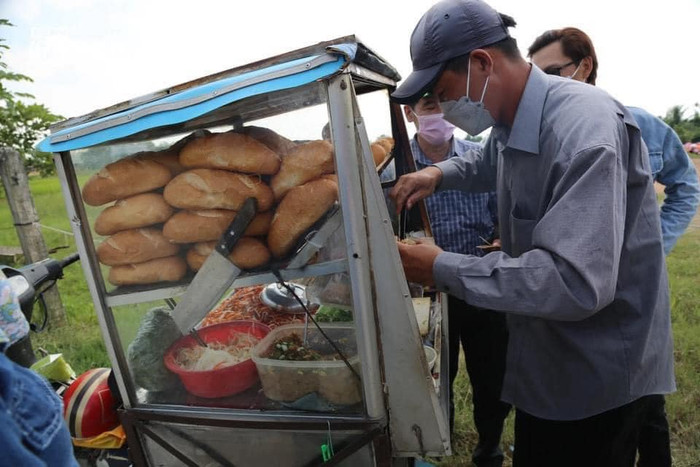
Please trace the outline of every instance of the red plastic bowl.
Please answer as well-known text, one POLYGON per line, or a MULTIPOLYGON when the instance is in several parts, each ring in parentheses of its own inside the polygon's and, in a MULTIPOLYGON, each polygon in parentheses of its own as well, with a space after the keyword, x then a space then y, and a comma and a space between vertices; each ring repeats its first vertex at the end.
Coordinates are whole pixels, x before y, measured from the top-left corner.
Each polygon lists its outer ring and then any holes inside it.
MULTIPOLYGON (((198 345, 192 336, 187 335, 179 339, 169 348, 164 357, 164 364, 170 371, 177 374, 188 392, 194 395, 205 398, 217 398, 237 394, 249 388, 258 381, 258 375, 256 367, 251 358, 235 365, 213 370, 201 371, 188 371, 177 364, 175 360, 176 353, 182 348, 193 347, 198 345)), ((239 333, 250 334, 259 339, 265 337, 270 331, 269 327, 256 321, 245 321, 241 320, 222 323, 204 327, 198 330, 199 336, 207 343, 229 343, 233 334, 239 333)))

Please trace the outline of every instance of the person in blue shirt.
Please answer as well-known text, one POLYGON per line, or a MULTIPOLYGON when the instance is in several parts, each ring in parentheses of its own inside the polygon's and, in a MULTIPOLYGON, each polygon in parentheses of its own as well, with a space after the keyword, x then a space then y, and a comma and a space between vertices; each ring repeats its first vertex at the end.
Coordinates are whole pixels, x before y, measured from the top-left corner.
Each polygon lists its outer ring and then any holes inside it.
MULTIPOLYGON (((672 128, 659 118, 640 108, 628 107, 640 129, 642 138, 648 149, 652 175, 654 180, 665 187, 665 197, 660 211, 664 251, 668 255, 695 215, 700 199, 700 183, 693 163, 679 138, 672 128)), ((549 74, 554 74, 595 85, 597 76, 598 61, 592 41, 583 31, 572 27, 547 31, 538 37, 528 49, 528 55, 534 64, 549 74)))
MULTIPOLYGON (((507 328, 504 315, 472 306, 452 295, 448 295, 449 358, 450 392, 450 429, 454 427, 454 400, 452 388, 458 372, 460 343, 464 351, 467 370, 472 388, 473 418, 480 439, 471 457, 476 466, 501 467, 504 455, 499 446, 504 422, 510 410, 510 405, 500 400, 500 396, 505 368, 505 357, 507 345, 507 328)), ((483 256, 485 250, 480 248, 487 241, 492 243, 496 239, 497 211, 495 192, 470 193, 459 190, 446 190, 427 197, 425 201, 432 231, 436 244, 446 251, 477 256, 483 256)), ((403 106, 406 119, 414 124, 417 132, 410 142, 412 153, 418 170, 447 159, 464 156, 470 150, 480 151, 482 145, 453 137, 454 126, 443 119, 437 98, 427 93, 414 104, 403 106)))
POLYGON ((47 382, 38 374, 11 361, 4 353, 9 346, 26 336, 29 330, 28 324, 11 289, 10 283, 0 272, 0 444, 2 451, 0 458, 0 465, 15 466, 77 466, 69 431, 62 416, 63 408, 62 401, 47 382))

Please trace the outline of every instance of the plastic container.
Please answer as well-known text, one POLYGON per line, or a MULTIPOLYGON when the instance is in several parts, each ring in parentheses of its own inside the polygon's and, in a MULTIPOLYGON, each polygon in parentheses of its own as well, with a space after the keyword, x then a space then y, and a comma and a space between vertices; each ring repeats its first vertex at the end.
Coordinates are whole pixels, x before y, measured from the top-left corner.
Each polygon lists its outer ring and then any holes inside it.
MULTIPOLYGON (((169 370, 178 375, 186 390, 193 395, 205 398, 217 398, 237 394, 249 388, 259 380, 255 364, 251 358, 234 365, 208 371, 194 371, 186 370, 176 363, 175 356, 180 349, 200 345, 189 335, 178 339, 167 351, 164 357, 164 364, 169 370)), ((226 343, 231 341, 233 335, 238 333, 249 334, 261 340, 270 333, 270 328, 256 321, 246 321, 242 320, 217 324, 199 329, 198 334, 205 343, 226 343)))
MULTIPOLYGON (((265 358, 277 340, 296 334, 303 339, 304 325, 294 324, 281 326, 275 329, 255 346, 252 357, 257 368, 265 396, 273 400, 287 402, 295 401, 303 396, 314 392, 330 403, 340 405, 351 405, 362 401, 362 389, 360 380, 347 366, 319 331, 309 323, 306 348, 318 351, 325 355, 335 356, 336 360, 299 361, 265 358)), ((354 329, 350 324, 323 324, 322 329, 338 346, 357 374, 360 375, 360 364, 356 348, 354 329)))

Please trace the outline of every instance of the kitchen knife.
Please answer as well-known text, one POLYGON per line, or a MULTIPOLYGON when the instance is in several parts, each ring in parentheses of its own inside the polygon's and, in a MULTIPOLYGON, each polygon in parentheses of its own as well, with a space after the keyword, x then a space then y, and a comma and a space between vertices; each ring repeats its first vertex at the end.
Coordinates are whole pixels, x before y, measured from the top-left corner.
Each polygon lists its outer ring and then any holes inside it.
POLYGON ((172 318, 177 326, 184 335, 188 334, 193 328, 214 306, 242 271, 230 261, 229 255, 237 242, 256 214, 257 202, 255 198, 247 198, 242 207, 236 214, 234 219, 224 233, 213 250, 195 276, 186 290, 182 298, 171 313, 172 318))

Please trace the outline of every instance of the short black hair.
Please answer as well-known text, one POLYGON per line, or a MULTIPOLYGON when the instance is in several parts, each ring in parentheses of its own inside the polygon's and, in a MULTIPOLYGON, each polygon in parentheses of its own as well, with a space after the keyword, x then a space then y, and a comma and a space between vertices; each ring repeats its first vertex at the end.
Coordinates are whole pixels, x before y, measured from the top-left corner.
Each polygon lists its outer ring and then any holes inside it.
POLYGON ((591 72, 586 81, 587 83, 595 85, 597 74, 598 62, 595 50, 592 41, 588 35, 579 29, 571 27, 565 27, 567 28, 548 30, 536 38, 528 50, 528 57, 530 57, 546 46, 558 41, 561 43, 563 53, 578 65, 585 57, 591 57, 592 63, 592 67, 591 72))

